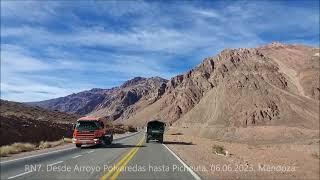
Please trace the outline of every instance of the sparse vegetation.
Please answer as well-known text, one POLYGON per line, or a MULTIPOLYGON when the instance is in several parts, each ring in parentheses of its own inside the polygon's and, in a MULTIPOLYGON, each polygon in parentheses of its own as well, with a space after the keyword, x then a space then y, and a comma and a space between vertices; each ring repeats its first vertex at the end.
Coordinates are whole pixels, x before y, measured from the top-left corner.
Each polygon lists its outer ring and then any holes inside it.
POLYGON ((1 157, 6 156, 9 154, 16 154, 22 152, 31 151, 36 149, 36 145, 29 143, 15 143, 11 145, 7 145, 0 147, 0 153, 1 157))
POLYGON ((64 144, 64 140, 62 138, 61 140, 49 142, 47 141, 41 141, 39 144, 38 148, 40 149, 44 149, 58 146, 59 145, 64 144))
POLYGON ((50 148, 65 144, 66 143, 72 143, 72 139, 68 138, 66 138, 56 141, 42 141, 37 145, 29 143, 16 143, 9 145, 1 146, 0 149, 0 156, 3 157, 7 156, 10 154, 17 154, 22 152, 26 152, 35 150, 42 149, 50 148))
POLYGON ((224 147, 219 145, 214 145, 213 148, 213 153, 217 154, 221 154, 226 155, 226 152, 224 147))
POLYGON ((313 153, 311 154, 312 156, 313 157, 317 159, 320 159, 320 154, 316 153, 313 153))
POLYGON ((131 132, 137 132, 137 129, 134 127, 129 125, 128 127, 128 131, 131 132))
POLYGON ((114 130, 114 133, 117 134, 123 134, 127 132, 137 132, 137 129, 135 127, 128 125, 130 126, 121 124, 117 124, 113 126, 114 130))
POLYGON ((177 133, 173 133, 170 135, 183 135, 183 134, 179 132, 177 133))

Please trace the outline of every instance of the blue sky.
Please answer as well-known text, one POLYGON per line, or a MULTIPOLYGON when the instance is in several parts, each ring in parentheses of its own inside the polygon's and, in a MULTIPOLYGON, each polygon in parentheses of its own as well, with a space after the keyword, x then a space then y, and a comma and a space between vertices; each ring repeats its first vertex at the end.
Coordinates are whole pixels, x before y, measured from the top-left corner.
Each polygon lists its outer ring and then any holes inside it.
POLYGON ((119 85, 125 81, 136 76, 150 77, 157 76, 168 78, 185 72, 201 62, 203 58, 214 55, 226 48, 253 47, 276 41, 287 43, 300 43, 313 46, 319 46, 319 1, 275 1, 198 1, 168 1, 164 4, 160 1, 80 1, 76 3, 71 1, 10 1, 2 0, 1 5, 1 98, 16 101, 38 101, 58 97, 93 88, 108 88, 119 85))

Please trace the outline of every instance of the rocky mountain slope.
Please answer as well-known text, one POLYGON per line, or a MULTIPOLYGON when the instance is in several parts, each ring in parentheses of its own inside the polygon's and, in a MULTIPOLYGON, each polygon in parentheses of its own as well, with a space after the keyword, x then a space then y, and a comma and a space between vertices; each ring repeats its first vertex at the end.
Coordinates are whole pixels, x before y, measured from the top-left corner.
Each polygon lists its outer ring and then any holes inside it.
POLYGON ((33 107, 27 106, 21 103, 7 101, 1 100, 1 106, 0 120, 1 124, 0 131, 0 145, 4 145, 9 144, 16 142, 33 142, 38 143, 38 142, 47 140, 49 141, 61 139, 64 136, 72 136, 72 125, 71 123, 77 120, 78 116, 59 112, 55 111, 51 111, 45 110, 39 107, 33 107))
MULTIPOLYGON (((189 128, 189 132, 203 136, 213 137, 214 136, 236 136, 235 130, 241 131, 239 137, 254 135, 247 132, 252 127, 287 127, 280 130, 267 130, 279 132, 290 131, 297 134, 301 133, 295 129, 287 129, 288 127, 293 128, 303 128, 315 130, 319 130, 319 94, 320 90, 319 81, 319 49, 305 46, 295 45, 286 45, 278 43, 274 43, 262 47, 247 49, 227 49, 223 51, 216 56, 207 58, 198 66, 184 74, 172 78, 168 83, 164 94, 161 99, 139 112, 126 121, 126 123, 142 126, 150 119, 155 118, 161 118, 177 127, 182 127, 189 128)), ((260 131, 258 128, 249 132, 260 131)))
POLYGON ((92 89, 90 90, 72 94, 65 97, 63 97, 37 102, 32 102, 28 103, 29 105, 38 106, 50 110, 56 110, 61 112, 65 112, 75 114, 83 115, 88 113, 94 110, 95 107, 104 100, 105 96, 106 96, 110 93, 112 93, 113 89, 92 89))
POLYGON ((154 102, 158 100, 164 92, 166 86, 167 80, 159 77, 145 78, 137 77, 125 82, 121 86, 110 89, 94 89, 74 94, 68 96, 44 101, 28 103, 32 105, 37 105, 50 110, 57 110, 63 112, 73 113, 77 114, 82 115, 88 114, 98 116, 106 116, 113 120, 118 119, 125 119, 131 116, 136 110, 141 109, 154 102))
POLYGON ((144 126, 149 119, 160 118, 177 128, 182 127, 192 134, 209 137, 229 137, 254 137, 259 130, 260 135, 264 134, 276 134, 288 132, 294 137, 302 133, 303 129, 319 131, 319 102, 320 96, 319 73, 320 68, 319 53, 319 48, 297 45, 289 45, 277 43, 272 44, 254 48, 226 49, 215 56, 206 58, 196 67, 186 73, 173 77, 168 81, 161 78, 135 78, 118 87, 110 89, 94 89, 65 97, 41 102, 33 103, 46 108, 67 112, 100 116, 107 116, 117 122, 137 126, 144 126))

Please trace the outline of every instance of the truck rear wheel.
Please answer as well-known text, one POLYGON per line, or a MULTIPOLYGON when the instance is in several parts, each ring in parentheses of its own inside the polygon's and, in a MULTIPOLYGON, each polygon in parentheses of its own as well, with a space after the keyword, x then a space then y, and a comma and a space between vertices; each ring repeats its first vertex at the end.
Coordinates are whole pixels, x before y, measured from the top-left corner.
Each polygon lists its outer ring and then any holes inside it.
POLYGON ((107 145, 111 145, 112 143, 113 138, 112 140, 113 137, 108 138, 104 137, 103 140, 104 144, 107 145))
POLYGON ((113 144, 112 143, 111 139, 107 139, 105 142, 105 144, 109 145, 113 144))
POLYGON ((81 144, 76 144, 77 149, 78 148, 81 148, 81 144))

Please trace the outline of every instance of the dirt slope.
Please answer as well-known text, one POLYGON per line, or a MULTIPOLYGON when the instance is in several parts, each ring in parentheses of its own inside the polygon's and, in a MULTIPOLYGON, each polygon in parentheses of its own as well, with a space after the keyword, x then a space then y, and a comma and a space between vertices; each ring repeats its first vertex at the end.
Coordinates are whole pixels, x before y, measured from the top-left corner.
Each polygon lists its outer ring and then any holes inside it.
MULTIPOLYGON (((236 136, 249 138, 259 134, 268 136, 276 131, 275 138, 282 134, 291 138, 295 138, 299 135, 306 134, 311 137, 317 136, 319 131, 319 55, 319 50, 311 47, 274 43, 259 48, 243 49, 228 49, 223 51, 215 57, 206 58, 200 65, 185 74, 174 77, 168 82, 165 94, 158 101, 139 112, 126 122, 133 125, 141 126, 151 118, 160 117, 177 127, 184 129, 192 134, 208 137, 222 137, 233 140, 236 136), (311 131, 302 133, 304 128, 311 131), (274 127, 272 130, 267 127, 274 127)), ((260 139, 269 139, 264 136, 260 139)))
POLYGON ((47 140, 49 141, 61 139, 64 136, 72 136, 72 125, 71 123, 77 120, 78 116, 59 112, 45 110, 41 108, 37 107, 32 107, 19 103, 1 100, 1 107, 0 120, 1 124, 0 131, 0 146, 17 142, 31 142, 36 143, 47 140))

